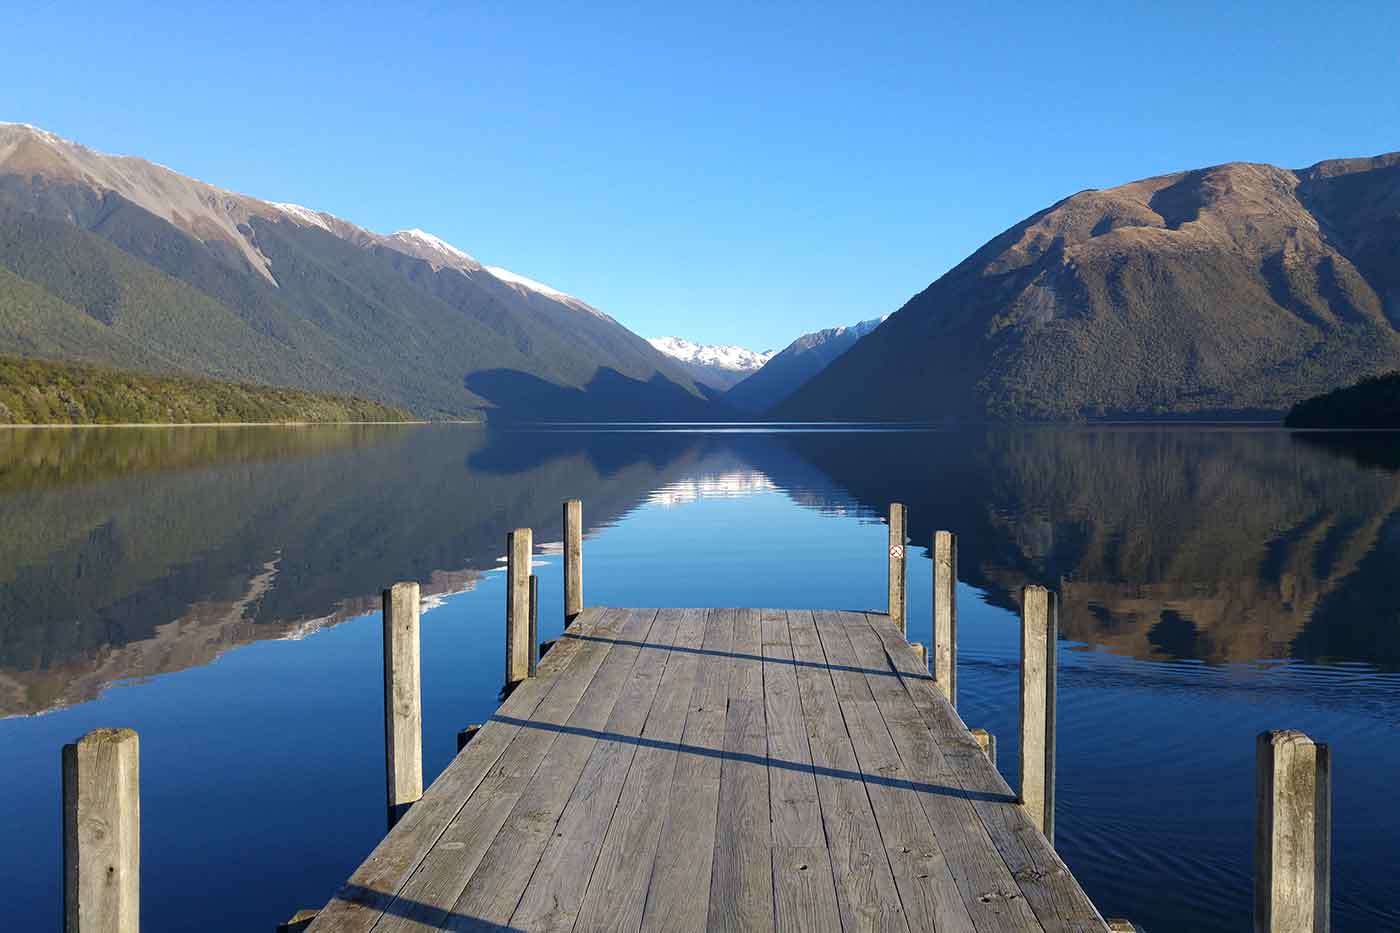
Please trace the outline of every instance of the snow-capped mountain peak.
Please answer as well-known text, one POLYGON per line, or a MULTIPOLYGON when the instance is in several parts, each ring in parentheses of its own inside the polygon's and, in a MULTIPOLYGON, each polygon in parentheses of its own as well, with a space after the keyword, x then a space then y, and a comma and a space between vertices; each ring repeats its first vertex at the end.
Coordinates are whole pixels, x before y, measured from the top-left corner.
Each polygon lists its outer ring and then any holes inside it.
POLYGON ((737 346, 698 344, 673 335, 648 339, 652 346, 663 354, 688 363, 740 372, 752 372, 762 367, 776 352, 771 350, 760 352, 737 346))

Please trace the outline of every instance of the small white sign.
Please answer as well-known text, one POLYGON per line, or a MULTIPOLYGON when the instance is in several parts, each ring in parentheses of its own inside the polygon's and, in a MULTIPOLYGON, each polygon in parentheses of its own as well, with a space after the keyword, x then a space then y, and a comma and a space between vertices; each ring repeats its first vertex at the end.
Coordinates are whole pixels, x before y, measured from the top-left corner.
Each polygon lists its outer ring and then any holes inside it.
POLYGON ((892 559, 904 559, 904 546, 896 544, 889 547, 889 554, 892 559))

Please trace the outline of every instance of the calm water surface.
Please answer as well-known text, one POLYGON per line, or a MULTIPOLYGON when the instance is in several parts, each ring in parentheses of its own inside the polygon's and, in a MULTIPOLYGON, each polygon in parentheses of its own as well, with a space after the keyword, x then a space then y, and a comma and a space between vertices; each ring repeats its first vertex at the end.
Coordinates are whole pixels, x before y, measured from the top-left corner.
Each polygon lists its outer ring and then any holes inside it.
POLYGON ((430 607, 423 620, 425 767, 431 778, 452 758, 457 729, 494 711, 503 668, 503 556, 507 530, 530 525, 539 547, 542 637, 561 629, 560 501, 585 500, 585 592, 589 604, 883 608, 886 503, 903 500, 911 509, 910 637, 929 642, 931 574, 927 548, 938 527, 960 535, 960 713, 998 735, 1002 770, 1015 787, 1019 588, 1038 582, 1061 592, 1058 848, 1104 914, 1130 916, 1154 931, 1249 928, 1255 733, 1268 728, 1300 728, 1334 749, 1334 929, 1400 929, 1400 812, 1389 805, 1400 769, 1400 436, 1293 434, 1279 429, 1126 427, 979 432, 572 429, 496 432, 461 426, 0 432, 0 872, 6 893, 6 930, 56 929, 61 915, 60 747, 95 726, 129 725, 141 733, 144 928, 267 931, 298 908, 323 904, 382 835, 384 814, 378 590, 396 580, 420 580, 430 607))

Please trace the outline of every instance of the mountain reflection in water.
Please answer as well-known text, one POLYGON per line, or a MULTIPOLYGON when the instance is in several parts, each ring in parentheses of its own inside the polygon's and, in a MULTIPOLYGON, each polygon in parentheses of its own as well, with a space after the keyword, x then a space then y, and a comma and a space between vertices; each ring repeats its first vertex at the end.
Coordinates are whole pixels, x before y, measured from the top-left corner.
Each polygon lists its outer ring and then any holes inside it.
POLYGON ((1038 582, 1060 590, 1063 637, 1133 657, 1223 663, 1287 658, 1361 661, 1389 671, 1400 668, 1400 591, 1392 577, 1400 546, 1400 444, 1395 435, 1294 434, 1278 430, 1130 428, 848 432, 524 431, 368 427, 0 432, 0 649, 0 715, 24 714, 95 698, 106 683, 205 664, 230 647, 253 640, 294 637, 373 610, 384 581, 418 579, 427 598, 464 591, 495 564, 509 528, 531 526, 540 542, 561 538, 559 503, 565 494, 584 498, 589 529, 610 525, 644 501, 668 504, 781 489, 803 508, 878 516, 891 500, 909 504, 912 541, 926 548, 936 527, 959 533, 961 576, 995 604, 1013 609, 1021 586, 1038 582))

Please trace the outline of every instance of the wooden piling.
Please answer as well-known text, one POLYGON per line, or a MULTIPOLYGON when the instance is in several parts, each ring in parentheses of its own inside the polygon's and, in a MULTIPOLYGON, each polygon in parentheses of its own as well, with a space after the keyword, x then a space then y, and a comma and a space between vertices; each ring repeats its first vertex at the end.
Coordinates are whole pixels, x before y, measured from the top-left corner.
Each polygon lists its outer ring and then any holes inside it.
POLYGON ((1022 591, 1022 618, 1020 708, 1020 803, 1034 823, 1053 844, 1055 797, 1055 730, 1057 611, 1055 595, 1040 586, 1027 586, 1022 591))
POLYGON ((517 683, 529 676, 530 661, 529 608, 529 579, 533 548, 531 528, 519 528, 509 533, 507 546, 506 679, 507 684, 517 683))
POLYGON ((956 593, 957 571, 956 538, 953 533, 940 530, 935 533, 934 543, 933 616, 933 670, 935 682, 950 704, 956 708, 956 631, 956 593))
POLYGON ((388 817, 389 827, 395 825, 412 803, 421 798, 423 789, 420 644, 419 633, 420 595, 418 582, 403 582, 383 591, 385 745, 388 817))
POLYGON ((528 677, 535 677, 537 672, 539 653, 538 622, 538 576, 530 573, 529 580, 529 635, 528 658, 528 677))
POLYGON ((911 642, 910 645, 918 656, 922 666, 927 670, 928 664, 927 647, 923 644, 918 642, 911 642))
POLYGON ((1330 755, 1328 745, 1316 743, 1302 732, 1287 730, 1260 733, 1256 742, 1256 803, 1257 807, 1254 890, 1254 930, 1259 933, 1326 933, 1330 928, 1330 890, 1331 796, 1330 755))
POLYGON ((892 502, 889 507, 888 528, 888 615, 901 632, 907 632, 906 605, 906 552, 907 530, 905 505, 892 502))
POLYGON ((575 499, 564 502, 564 623, 566 628, 583 609, 582 540, 582 501, 575 499))
POLYGON ((459 753, 465 748, 481 729, 481 724, 471 724, 459 732, 457 738, 457 749, 459 753))
POLYGON ((982 728, 974 728, 969 731, 983 752, 995 768, 997 761, 997 745, 995 735, 982 728))
POLYGON ((133 729, 96 729, 62 748, 64 901, 64 933, 139 933, 139 859, 140 855, 139 740, 133 729))

